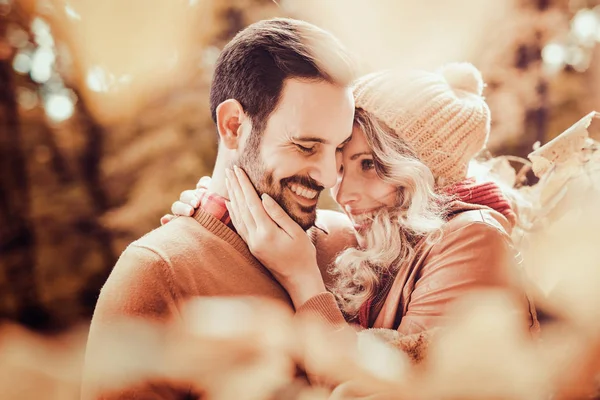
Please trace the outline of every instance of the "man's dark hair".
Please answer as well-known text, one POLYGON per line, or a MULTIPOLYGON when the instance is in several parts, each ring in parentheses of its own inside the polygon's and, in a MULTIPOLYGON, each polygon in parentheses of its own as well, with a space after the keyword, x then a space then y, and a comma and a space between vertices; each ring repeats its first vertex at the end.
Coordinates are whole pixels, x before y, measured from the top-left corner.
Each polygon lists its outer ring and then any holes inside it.
POLYGON ((292 78, 325 81, 342 86, 349 85, 354 76, 353 66, 349 55, 331 34, 313 25, 303 21, 283 18, 278 18, 254 23, 238 33, 224 48, 217 61, 210 93, 210 103, 212 120, 216 123, 216 110, 218 105, 229 99, 238 100, 251 120, 254 132, 262 132, 270 115, 278 104, 285 79, 292 78))

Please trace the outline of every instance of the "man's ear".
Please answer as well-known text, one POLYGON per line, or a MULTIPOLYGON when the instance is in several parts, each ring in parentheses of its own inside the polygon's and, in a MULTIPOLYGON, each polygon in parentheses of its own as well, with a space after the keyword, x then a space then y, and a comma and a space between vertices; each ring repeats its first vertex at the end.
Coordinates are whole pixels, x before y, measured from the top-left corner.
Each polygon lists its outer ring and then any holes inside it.
POLYGON ((218 105, 216 110, 217 126, 218 133, 221 141, 227 149, 237 149, 241 142, 242 124, 248 119, 241 104, 236 100, 232 99, 228 99, 218 105))

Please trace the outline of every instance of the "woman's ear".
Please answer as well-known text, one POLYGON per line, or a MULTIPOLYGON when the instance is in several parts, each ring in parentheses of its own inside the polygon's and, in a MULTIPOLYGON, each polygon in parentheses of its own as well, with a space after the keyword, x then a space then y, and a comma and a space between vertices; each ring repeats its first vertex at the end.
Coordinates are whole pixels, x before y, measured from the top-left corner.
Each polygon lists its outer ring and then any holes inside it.
POLYGON ((232 99, 228 99, 218 105, 216 110, 217 128, 221 143, 228 149, 237 149, 240 143, 241 137, 241 126, 247 117, 241 104, 236 100, 232 99))

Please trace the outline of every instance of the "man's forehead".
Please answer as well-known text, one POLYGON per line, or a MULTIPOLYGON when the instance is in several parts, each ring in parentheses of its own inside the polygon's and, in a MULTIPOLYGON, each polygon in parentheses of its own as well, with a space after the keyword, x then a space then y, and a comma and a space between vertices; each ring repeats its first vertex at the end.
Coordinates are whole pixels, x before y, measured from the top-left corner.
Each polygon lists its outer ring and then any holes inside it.
POLYGON ((346 139, 351 133, 353 122, 354 105, 352 101, 352 96, 343 88, 323 82, 310 82, 290 80, 286 83, 278 105, 271 115, 268 125, 281 134, 285 134, 289 139, 296 138, 311 138, 323 142, 328 142, 337 145, 346 139))
POLYGON ((278 108, 288 112, 300 115, 309 112, 319 112, 325 110, 341 110, 349 107, 354 108, 352 92, 349 88, 342 87, 323 81, 300 81, 292 79, 287 81, 284 85, 279 102, 278 108))
POLYGON ((280 114, 281 129, 289 139, 297 139, 297 140, 318 142, 326 144, 333 144, 337 145, 348 138, 352 132, 352 114, 344 115, 338 115, 331 113, 321 111, 321 115, 316 115, 316 113, 299 114, 291 115, 280 114))

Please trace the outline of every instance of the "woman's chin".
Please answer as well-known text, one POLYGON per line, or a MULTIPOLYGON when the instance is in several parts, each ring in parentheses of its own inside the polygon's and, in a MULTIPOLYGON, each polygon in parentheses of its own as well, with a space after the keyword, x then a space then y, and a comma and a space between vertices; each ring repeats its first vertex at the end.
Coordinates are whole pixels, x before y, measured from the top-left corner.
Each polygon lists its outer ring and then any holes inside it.
POLYGON ((372 221, 365 221, 360 224, 354 223, 353 226, 354 229, 357 234, 362 236, 366 236, 367 232, 368 232, 372 225, 372 221))

